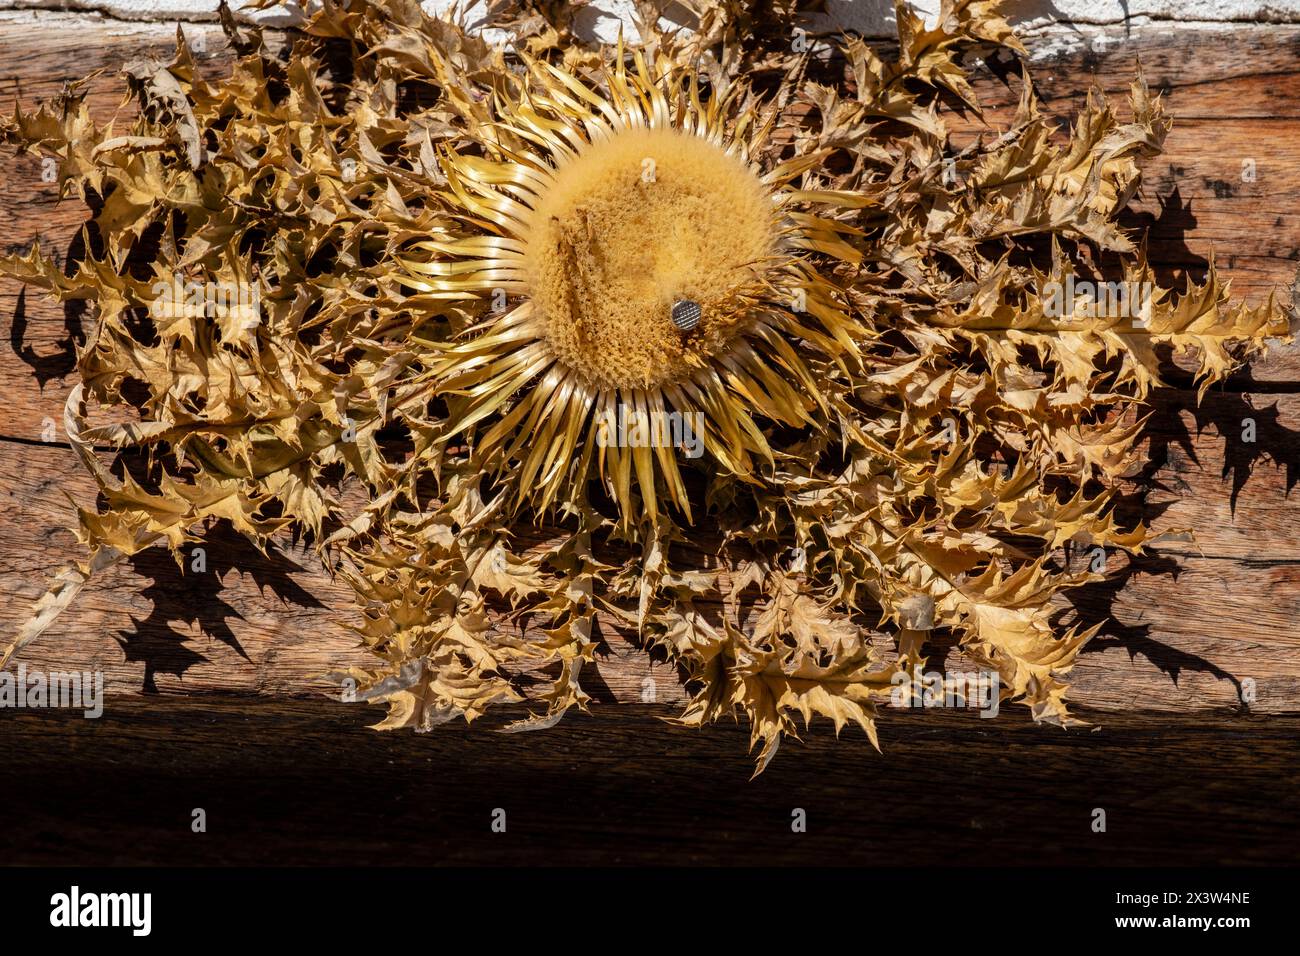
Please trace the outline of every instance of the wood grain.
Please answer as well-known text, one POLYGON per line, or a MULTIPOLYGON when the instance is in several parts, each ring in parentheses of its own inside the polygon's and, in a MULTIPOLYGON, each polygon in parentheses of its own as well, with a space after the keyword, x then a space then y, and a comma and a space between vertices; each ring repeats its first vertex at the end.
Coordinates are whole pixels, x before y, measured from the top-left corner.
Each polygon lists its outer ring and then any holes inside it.
MULTIPOLYGON (((1151 257, 1163 281, 1181 284, 1182 274, 1199 277, 1212 254, 1239 297, 1258 302, 1272 293, 1289 296, 1300 259, 1300 67, 1296 66, 1300 27, 1278 26, 1217 31, 1144 28, 1127 35, 1115 31, 1101 53, 1088 48, 1034 64, 1036 84, 1046 110, 1067 122, 1094 85, 1116 101, 1121 111, 1139 59, 1153 87, 1163 91, 1175 123, 1164 154, 1147 164, 1143 191, 1133 210, 1132 226, 1148 228, 1151 257), (1243 159, 1255 160, 1255 182, 1241 182, 1243 159)), ((175 29, 161 24, 111 25, 75 17, 60 20, 57 31, 38 24, 0 20, 0 103, 16 98, 28 108, 93 70, 104 70, 87 85, 92 112, 105 122, 122 103, 115 68, 141 54, 168 57, 175 29)), ((20 397, 0 404, 0 435, 39 440, 45 418, 60 421, 72 366, 72 343, 90 321, 79 307, 54 304, 39 292, 0 278, 0 314, 9 324, 10 348, 0 350, 0 395, 20 397)), ((38 159, 0 153, 0 251, 26 251, 35 240, 64 256, 85 210, 73 199, 59 201, 53 186, 42 182, 38 159)), ((1231 383, 1234 388, 1279 388, 1300 381, 1300 345, 1275 350, 1231 383)), ((987 125, 1005 124, 1019 95, 1018 87, 976 64, 974 86, 987 105, 987 125)), ((209 25, 186 25, 187 36, 205 36, 207 53, 198 57, 206 73, 218 74, 227 65, 219 29, 209 25)), ((970 117, 964 129, 972 133, 983 126, 970 117)))
MULTIPOLYGON (((1300 346, 1280 348, 1197 405, 1187 377, 1157 396, 1151 451, 1155 487, 1144 506, 1159 526, 1198 528, 1197 545, 1166 546, 1129 566, 1112 557, 1113 580, 1076 598, 1079 613, 1110 622, 1074 671, 1074 699, 1095 712, 1238 712, 1243 681, 1255 681, 1257 714, 1300 711, 1300 544, 1292 489, 1300 469, 1300 346), (1242 418, 1256 417, 1260 436, 1253 446, 1240 441, 1242 418)), ((1300 27, 1203 31, 1160 28, 1113 34, 1100 53, 1090 48, 1035 62, 1039 91, 1049 112, 1066 119, 1093 85, 1123 97, 1139 57, 1153 86, 1163 90, 1176 123, 1166 154, 1151 163, 1133 224, 1149 228, 1151 257, 1166 281, 1201 272, 1213 253, 1238 294, 1256 299, 1292 286, 1300 251, 1300 27), (1255 160, 1254 182, 1241 179, 1242 160, 1255 160)), ((216 692, 285 697, 325 693, 328 671, 365 659, 339 621, 347 619, 351 597, 306 555, 290 549, 269 560, 233 537, 211 541, 208 576, 182 575, 166 554, 147 554, 94 582, 49 633, 23 655, 33 668, 102 668, 112 691, 188 695, 216 692)), ((59 423, 70 382, 73 343, 90 318, 0 280, 0 314, 9 326, 9 344, 0 353, 0 589, 9 598, 0 609, 0 634, 10 633, 53 572, 77 554, 68 497, 87 502, 94 490, 66 446, 41 440, 47 418, 59 423)), ((94 112, 106 119, 120 103, 114 68, 143 53, 167 56, 175 33, 169 26, 112 24, 71 16, 56 30, 0 19, 0 98, 30 105, 93 69, 106 70, 88 84, 94 112)), ((73 200, 58 201, 34 157, 0 156, 0 247, 24 251, 34 238, 64 255, 85 211, 73 200)), ((590 688, 599 703, 639 702, 647 677, 653 677, 661 706, 680 702, 684 694, 674 671, 656 665, 610 629, 590 688)), ((983 67, 975 85, 991 105, 986 118, 994 127, 1010 113, 1017 90, 983 67)), ((219 31, 208 26, 186 29, 207 36, 208 70, 223 68, 219 31)))
MULTIPOLYGON (((1078 591, 1072 598, 1089 621, 1110 620, 1074 671, 1074 699, 1102 711, 1134 709, 1176 711, 1234 708, 1244 679, 1255 680, 1257 712, 1300 711, 1300 639, 1291 623, 1300 613, 1300 542, 1287 532, 1300 518, 1300 505, 1287 494, 1300 466, 1294 432, 1300 429, 1300 395, 1270 396, 1279 420, 1292 424, 1291 461, 1248 461, 1256 447, 1236 442, 1243 400, 1236 394, 1212 395, 1199 409, 1191 392, 1163 391, 1153 425, 1153 460, 1167 460, 1143 509, 1161 528, 1197 528, 1196 544, 1160 545, 1134 562, 1111 556, 1112 581, 1078 591), (1231 489, 1236 476, 1244 480, 1233 509, 1231 489)), ((351 620, 351 591, 325 574, 313 553, 290 549, 268 560, 237 535, 221 533, 205 544, 208 572, 184 574, 168 554, 155 549, 94 581, 23 659, 49 670, 101 668, 111 690, 190 694, 211 691, 288 695, 322 693, 332 686, 323 675, 366 659, 340 622, 351 620)), ((0 633, 11 633, 53 573, 81 553, 70 531, 68 498, 90 501, 95 488, 68 447, 0 442, 0 469, 6 493, 0 500, 0 589, 13 597, 0 610, 0 633)), ((674 672, 649 660, 608 624, 602 630, 608 643, 597 663, 597 697, 607 702, 639 702, 646 677, 653 677, 660 703, 680 702, 684 693, 674 672)), ((1260 425, 1258 448, 1286 447, 1287 437, 1260 425)), ((954 651, 949 665, 963 664, 954 651)))
POLYGON ((858 731, 812 733, 803 742, 788 740, 764 774, 748 783, 747 730, 727 723, 700 732, 662 722, 663 709, 631 705, 589 716, 571 714, 542 738, 451 724, 427 735, 373 733, 359 709, 307 702, 121 697, 96 721, 72 713, 22 712, 0 719, 0 759, 6 768, 0 858, 11 864, 407 866, 476 864, 766 866, 799 863, 878 867, 902 879, 910 866, 1292 865, 1300 848, 1295 823, 1300 800, 1288 769, 1300 758, 1297 718, 1113 717, 1096 733, 1034 727, 1026 717, 994 720, 932 712, 901 717, 879 755, 858 731), (190 831, 193 808, 206 811, 207 833, 190 831), (807 832, 791 832, 794 809, 805 810, 807 832), (492 813, 505 810, 506 833, 491 832, 492 813), (1092 832, 1095 809, 1106 812, 1106 833, 1092 832))

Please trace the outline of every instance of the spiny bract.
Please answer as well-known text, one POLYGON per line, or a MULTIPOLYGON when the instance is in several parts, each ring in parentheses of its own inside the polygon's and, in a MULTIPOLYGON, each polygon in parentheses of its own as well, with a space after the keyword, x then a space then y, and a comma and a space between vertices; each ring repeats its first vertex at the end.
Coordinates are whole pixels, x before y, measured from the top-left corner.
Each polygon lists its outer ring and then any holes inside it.
POLYGON ((172 63, 132 62, 123 71, 140 107, 126 134, 94 122, 78 89, 0 128, 7 140, 57 158, 60 181, 92 204, 85 255, 68 275, 37 249, 2 266, 61 298, 95 300, 99 321, 81 349, 66 429, 103 494, 78 520, 89 561, 62 573, 8 653, 39 635, 96 570, 158 542, 176 551, 224 520, 261 546, 294 529, 355 586, 373 669, 351 673, 361 699, 389 703, 388 728, 477 719, 493 702, 532 700, 534 714, 511 728, 545 727, 589 701, 580 681, 606 630, 671 659, 689 678, 688 725, 743 712, 765 765, 798 716, 859 724, 871 736, 894 675, 921 667, 936 636, 999 675, 1001 698, 1027 703, 1036 719, 1067 722, 1064 676, 1096 628, 1057 622, 1052 596, 1102 576, 1063 560, 1066 546, 1141 551, 1149 530, 1117 525, 1114 496, 1137 459, 1144 403, 1170 352, 1189 353, 1202 391, 1288 325, 1280 308, 1231 306, 1215 273, 1177 294, 1161 288, 1118 216, 1139 187, 1138 161, 1157 152, 1171 124, 1138 78, 1127 120, 1092 98, 1066 138, 1040 113, 1026 72, 1019 107, 1001 135, 973 135, 951 104, 979 108, 963 67, 969 54, 1018 58, 1024 51, 991 0, 948 0, 932 28, 899 5, 896 60, 846 36, 809 46, 797 4, 689 0, 695 32, 661 34, 655 4, 640 3, 640 41, 599 49, 574 37, 566 4, 542 4, 543 16, 493 3, 487 24, 516 34, 509 53, 405 0, 344 0, 306 16, 284 55, 221 11, 236 60, 227 75, 206 79, 182 40, 172 63), (1088 249, 1116 255, 1128 296, 1064 301, 1091 273, 1088 249), (116 472, 95 455, 107 444, 133 466, 116 472), (214 285, 239 297, 164 294, 214 285), (89 405, 119 421, 89 425, 89 405))

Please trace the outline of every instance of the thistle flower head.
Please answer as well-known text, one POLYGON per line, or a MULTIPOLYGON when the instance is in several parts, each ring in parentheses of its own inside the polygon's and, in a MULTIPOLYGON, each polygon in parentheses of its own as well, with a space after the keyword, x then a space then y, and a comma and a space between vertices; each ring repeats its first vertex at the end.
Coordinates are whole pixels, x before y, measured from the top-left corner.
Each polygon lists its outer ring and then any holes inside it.
POLYGON ((652 70, 640 50, 627 57, 621 47, 613 52, 600 86, 591 86, 561 68, 529 60, 527 75, 497 102, 497 116, 474 137, 483 156, 446 152, 446 212, 459 224, 441 237, 414 244, 405 263, 412 288, 454 300, 498 299, 482 320, 457 341, 439 346, 443 393, 457 396, 451 432, 460 433, 497 412, 503 413, 475 444, 482 466, 510 477, 519 498, 540 505, 584 499, 593 466, 625 517, 658 514, 661 496, 691 514, 675 450, 661 443, 626 448, 607 440, 610 422, 630 420, 645 433, 669 415, 703 423, 702 443, 715 465, 744 478, 772 459, 761 421, 815 426, 825 403, 806 356, 835 360, 854 349, 853 323, 836 300, 835 290, 800 254, 810 250, 854 258, 853 248, 835 237, 835 223, 795 207, 846 202, 845 198, 789 186, 808 162, 762 165, 760 153, 771 129, 741 85, 717 89, 702 103, 699 77, 665 59, 652 70))
POLYGON ((571 372, 598 389, 646 389, 681 383, 727 349, 749 320, 767 267, 776 252, 776 224, 770 193, 752 169, 708 139, 671 129, 627 129, 595 144, 561 167, 543 188, 525 226, 525 292, 551 352, 571 372), (673 323, 673 306, 682 301, 697 303, 701 314, 688 332, 673 323))

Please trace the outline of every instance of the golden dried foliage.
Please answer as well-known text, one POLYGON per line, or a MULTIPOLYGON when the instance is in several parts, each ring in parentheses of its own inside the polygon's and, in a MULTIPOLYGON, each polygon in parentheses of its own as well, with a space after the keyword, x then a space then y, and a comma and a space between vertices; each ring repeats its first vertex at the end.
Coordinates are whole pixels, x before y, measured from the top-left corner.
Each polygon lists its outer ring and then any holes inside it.
POLYGON ((1138 462, 1144 404, 1171 352, 1195 353, 1201 393, 1288 325, 1280 308, 1232 306, 1217 275, 1177 291, 1159 289, 1139 243, 1118 221, 1171 124, 1139 76, 1124 113, 1096 96, 1064 135, 1039 110, 1017 40, 992 0, 949 0, 931 29, 900 4, 898 56, 887 59, 859 38, 829 37, 829 56, 791 47, 802 17, 795 5, 690 0, 694 33, 660 32, 654 3, 640 3, 640 42, 598 49, 575 38, 569 4, 492 2, 485 22, 519 37, 508 52, 406 0, 343 0, 306 17, 284 54, 221 11, 235 59, 227 75, 206 79, 182 39, 172 63, 128 63, 123 73, 139 109, 125 125, 95 123, 78 89, 0 126, 9 142, 57 158, 60 186, 90 204, 85 256, 68 275, 37 249, 1 266, 62 299, 94 300, 99 317, 80 354, 66 429, 102 494, 78 516, 88 562, 63 572, 9 652, 38 635, 93 572, 155 543, 177 550, 223 519, 260 546, 287 532, 303 533, 355 588, 373 668, 352 674, 362 699, 388 703, 387 728, 476 719, 495 702, 532 700, 535 713, 509 729, 544 728, 589 700, 579 680, 607 627, 666 654, 690 675, 689 725, 743 712, 764 767, 783 736, 818 714, 869 733, 895 673, 919 665, 936 633, 1000 676, 1001 694, 1046 721, 1068 723, 1065 675, 1096 628, 1054 628, 1053 595, 1101 577, 1062 560, 1068 545, 1141 552, 1149 529, 1119 526, 1112 511, 1120 480, 1138 462), (1019 59, 1024 92, 1011 124, 958 144, 949 127, 953 108, 980 110, 965 67, 973 53, 1019 59), (670 411, 699 423, 700 457, 608 435, 619 415, 637 431, 670 411), (700 304, 700 326, 683 332, 667 322, 674 300, 700 304), (1084 283, 1151 294, 1070 297, 1084 283), (1120 271, 1097 276, 1090 253, 1107 253, 1120 271), (106 467, 94 450, 108 446, 131 468, 106 467))

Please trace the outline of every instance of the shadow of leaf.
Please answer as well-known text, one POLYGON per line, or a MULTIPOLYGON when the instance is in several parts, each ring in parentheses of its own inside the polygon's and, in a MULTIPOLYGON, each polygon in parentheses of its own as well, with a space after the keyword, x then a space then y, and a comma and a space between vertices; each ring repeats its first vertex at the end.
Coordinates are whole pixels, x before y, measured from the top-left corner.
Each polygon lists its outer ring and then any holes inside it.
POLYGON ((234 650, 246 660, 250 659, 231 626, 231 619, 244 620, 238 610, 225 599, 226 577, 232 570, 252 579, 263 596, 268 590, 282 602, 305 608, 323 608, 327 606, 291 578, 300 568, 283 552, 273 547, 265 556, 248 541, 224 523, 211 528, 202 544, 186 549, 182 568, 167 550, 153 547, 134 556, 129 563, 138 574, 152 580, 140 593, 154 603, 149 616, 133 622, 133 628, 117 636, 128 661, 145 663, 144 692, 157 693, 155 676, 161 673, 180 677, 191 667, 208 659, 184 645, 193 636, 185 630, 194 629, 234 650), (198 547, 203 549, 204 570, 195 570, 198 547))

